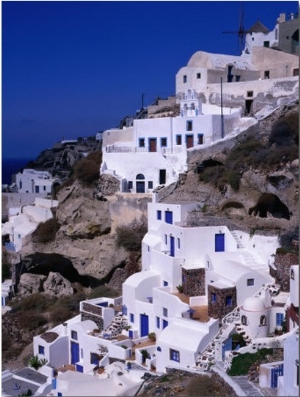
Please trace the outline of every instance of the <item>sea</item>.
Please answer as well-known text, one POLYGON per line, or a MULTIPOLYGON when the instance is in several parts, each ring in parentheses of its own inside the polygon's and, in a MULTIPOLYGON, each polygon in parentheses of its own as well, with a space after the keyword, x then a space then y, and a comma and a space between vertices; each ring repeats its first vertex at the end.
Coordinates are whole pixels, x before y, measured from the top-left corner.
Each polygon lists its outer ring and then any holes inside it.
POLYGON ((12 176, 17 173, 28 164, 28 162, 32 160, 33 159, 23 158, 2 158, 2 185, 6 184, 9 185, 12 183, 12 176))

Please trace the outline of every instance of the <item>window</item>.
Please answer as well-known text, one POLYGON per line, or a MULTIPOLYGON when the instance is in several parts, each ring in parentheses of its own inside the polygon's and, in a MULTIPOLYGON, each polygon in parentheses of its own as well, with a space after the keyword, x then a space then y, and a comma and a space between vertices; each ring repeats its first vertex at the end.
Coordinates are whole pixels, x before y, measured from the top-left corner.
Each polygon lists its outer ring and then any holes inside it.
POLYGON ((160 327, 160 317, 157 316, 156 319, 156 326, 158 330, 160 327))
POLYGON ((153 189, 153 181, 148 181, 148 189, 153 189))
POLYGON ((276 313, 276 326, 282 326, 283 320, 284 318, 283 315, 284 317, 283 313, 276 313))
POLYGON ((203 137, 204 139, 204 135, 202 134, 198 134, 197 138, 198 138, 197 144, 200 145, 202 145, 204 140, 203 137))
POLYGON ((216 295, 217 294, 213 293, 211 295, 211 303, 214 303, 212 304, 216 303, 217 299, 216 295))
POLYGON ((163 281, 163 286, 168 286, 168 282, 167 281, 163 281))
POLYGON ((232 306, 232 295, 228 296, 226 296, 225 301, 225 306, 232 306))
POLYGON ((180 238, 177 238, 177 246, 179 250, 180 248, 180 238))
POLYGON ((247 279, 247 286, 254 286, 254 278, 250 278, 252 279, 247 279))
POLYGON ((166 147, 167 145, 167 138, 163 137, 165 138, 161 138, 161 147, 166 147))
POLYGON ((270 42, 268 41, 264 41, 263 44, 264 47, 268 48, 270 46, 270 42))
POLYGON ((186 83, 187 81, 187 75, 183 75, 183 83, 186 83))
POLYGON ((190 120, 186 122, 186 130, 188 131, 192 131, 193 130, 193 126, 192 121, 190 121, 190 120))
POLYGON ((147 252, 150 252, 150 246, 147 246, 147 252))
POLYGON ((295 362, 296 366, 296 383, 298 387, 299 385, 299 361, 297 358, 295 362))
POLYGON ((267 324, 267 320, 265 315, 262 315, 260 318, 260 325, 262 326, 266 326, 267 324))
POLYGON ((157 210, 157 220, 161 220, 162 218, 162 211, 161 210, 157 210))
POLYGON ((38 353, 41 355, 45 355, 45 350, 44 346, 39 345, 38 348, 38 353))
POLYGON ((35 193, 39 193, 39 186, 35 186, 35 193))
POLYGON ((161 347, 159 345, 157 348, 157 351, 161 352, 161 347))
POLYGON ((201 77, 201 73, 197 73, 196 77, 197 75, 197 79, 200 79, 201 77))
POLYGON ((268 71, 264 71, 264 77, 265 79, 269 79, 270 77, 270 72, 268 71))
POLYGON ((134 323, 134 314, 130 313, 130 322, 134 323))
POLYGON ((132 181, 128 181, 128 190, 131 190, 133 187, 133 182, 132 181))
POLYGON ((168 321, 164 320, 163 321, 163 329, 167 327, 168 325, 168 321))
POLYGON ((176 145, 182 145, 182 135, 176 135, 176 145))
POLYGON ((91 352, 90 355, 90 363, 96 365, 98 365, 99 361, 99 357, 97 353, 95 353, 91 352))
POLYGON ((71 339, 75 340, 79 339, 78 338, 77 332, 72 330, 71 333, 71 339))
POLYGON ((175 351, 177 350, 170 349, 170 360, 178 362, 180 362, 180 355, 179 351, 175 351))
POLYGON ((122 307, 122 313, 123 315, 127 315, 127 307, 128 306, 124 305, 122 307))
POLYGON ((43 190, 46 191, 46 186, 43 186, 43 190))
POLYGON ((295 270, 291 269, 290 278, 293 279, 294 279, 294 271, 295 270))
POLYGON ((247 97, 253 97, 253 91, 247 91, 247 97))
POLYGON ((168 237, 165 233, 164 237, 165 245, 167 245, 168 241, 168 237))
POLYGON ((168 317, 168 309, 167 308, 163 308, 163 315, 164 317, 168 317))
POLYGON ((247 325, 248 324, 247 317, 244 315, 242 315, 241 318, 241 322, 243 325, 247 325))
POLYGON ((145 138, 139 138, 139 147, 145 147, 145 138))

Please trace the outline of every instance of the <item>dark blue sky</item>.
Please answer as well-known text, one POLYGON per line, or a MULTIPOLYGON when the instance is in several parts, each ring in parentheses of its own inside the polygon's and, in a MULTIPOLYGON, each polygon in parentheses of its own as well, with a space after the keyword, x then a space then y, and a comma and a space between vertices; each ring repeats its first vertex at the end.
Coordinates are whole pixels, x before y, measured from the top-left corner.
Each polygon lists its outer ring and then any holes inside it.
MULTIPOLYGON (((200 50, 209 52, 238 55, 237 35, 221 33, 228 30, 238 30, 242 2, 194 1, 141 2, 65 1, 2 1, 2 158, 15 157, 35 159, 43 149, 50 148, 63 137, 67 139, 93 135, 98 131, 116 127, 124 116, 133 115, 142 103, 142 93, 144 93, 144 105, 150 104, 157 96, 166 97, 175 93, 175 75, 180 68, 186 65, 193 53, 200 50)), ((244 27, 249 28, 258 19, 272 31, 280 13, 298 12, 298 1, 244 1, 244 27)))

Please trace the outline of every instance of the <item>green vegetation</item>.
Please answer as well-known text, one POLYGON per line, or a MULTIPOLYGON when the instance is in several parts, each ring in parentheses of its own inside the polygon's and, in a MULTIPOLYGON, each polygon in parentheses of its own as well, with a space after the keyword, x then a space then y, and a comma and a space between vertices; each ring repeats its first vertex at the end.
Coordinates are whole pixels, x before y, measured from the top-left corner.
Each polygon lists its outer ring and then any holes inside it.
POLYGON ((47 243, 53 241, 54 241, 56 234, 58 231, 60 227, 60 225, 56 219, 57 218, 51 218, 45 222, 38 224, 37 229, 33 232, 32 237, 33 235, 33 241, 36 243, 47 243))
POLYGON ((233 358, 231 369, 228 372, 229 375, 232 376, 244 375, 248 373, 250 366, 265 359, 267 355, 272 355, 273 353, 273 349, 264 349, 266 348, 259 350, 255 353, 252 354, 250 353, 241 354, 233 358))
POLYGON ((101 285, 92 290, 92 291, 87 297, 87 299, 92 299, 105 296, 106 297, 111 298, 115 298, 121 295, 122 293, 122 291, 118 291, 110 288, 104 285, 101 285))
POLYGON ((40 359, 39 360, 38 355, 34 355, 36 356, 32 356, 29 360, 28 365, 33 368, 37 370, 41 367, 47 364, 47 360, 45 359, 40 359))
POLYGON ((127 251, 132 252, 141 251, 141 243, 143 238, 147 231, 147 225, 145 220, 140 221, 134 221, 129 224, 130 225, 117 227, 116 232, 117 236, 117 240, 116 242, 118 247, 124 247, 127 251))
POLYGON ((258 138, 254 137, 248 137, 243 141, 238 143, 228 154, 223 165, 215 160, 206 160, 196 168, 199 175, 199 180, 205 183, 210 183, 220 190, 224 189, 224 185, 229 184, 235 192, 239 189, 240 181, 243 172, 251 168, 260 169, 264 171, 271 171, 280 164, 284 164, 298 158, 298 142, 299 138, 298 134, 298 114, 292 113, 273 125, 268 142, 264 143, 258 138))

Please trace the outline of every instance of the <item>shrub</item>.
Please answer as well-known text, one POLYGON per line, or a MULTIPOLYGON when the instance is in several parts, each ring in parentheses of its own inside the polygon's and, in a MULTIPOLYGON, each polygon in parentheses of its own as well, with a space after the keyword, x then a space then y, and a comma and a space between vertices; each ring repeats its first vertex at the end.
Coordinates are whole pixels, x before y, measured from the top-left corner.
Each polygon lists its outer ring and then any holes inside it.
POLYGON ((47 323, 47 319, 44 315, 39 312, 35 312, 34 310, 28 310, 21 312, 18 314, 19 318, 20 327, 26 329, 30 331, 34 330, 41 326, 46 324, 47 323))
POLYGON ((266 356, 267 355, 269 355, 273 353, 273 349, 268 349, 264 348, 252 354, 251 353, 247 353, 241 354, 233 358, 231 369, 228 372, 229 375, 232 376, 244 375, 248 373, 249 367, 255 363, 255 362, 263 360, 266 356))
POLYGON ((87 157, 82 159, 75 165, 74 170, 74 174, 75 178, 79 180, 82 183, 86 185, 90 185, 94 182, 98 180, 100 175, 100 167, 102 159, 102 152, 91 152, 87 157))
POLYGON ((240 173, 237 171, 230 171, 228 174, 228 181, 233 190, 236 191, 239 189, 240 181, 240 173))
POLYGON ((51 322, 52 322, 54 326, 62 323, 71 318, 73 314, 68 308, 58 305, 57 305, 51 310, 49 318, 51 322))
POLYGON ((141 247, 141 243, 143 238, 147 231, 147 225, 145 219, 140 221, 134 221, 127 226, 123 226, 117 227, 116 231, 117 237, 117 247, 124 247, 128 251, 140 251, 141 247))
POLYGON ((50 242, 54 240, 57 232, 59 230, 60 226, 56 219, 57 218, 52 218, 44 222, 39 224, 35 231, 33 233, 33 241, 37 243, 46 243, 50 242))
POLYGON ((156 341, 156 336, 155 332, 151 332, 148 334, 148 338, 152 341, 156 341))
POLYGON ((47 364, 47 360, 45 359, 40 359, 39 360, 38 355, 34 355, 36 356, 32 356, 29 360, 28 365, 33 368, 37 370, 44 365, 47 364))
POLYGON ((149 353, 146 349, 142 349, 141 351, 142 357, 142 361, 145 362, 146 360, 147 359, 151 357, 149 353))

